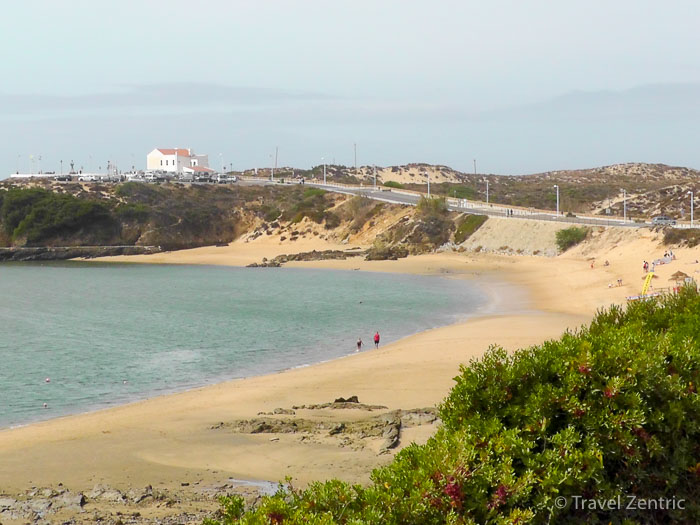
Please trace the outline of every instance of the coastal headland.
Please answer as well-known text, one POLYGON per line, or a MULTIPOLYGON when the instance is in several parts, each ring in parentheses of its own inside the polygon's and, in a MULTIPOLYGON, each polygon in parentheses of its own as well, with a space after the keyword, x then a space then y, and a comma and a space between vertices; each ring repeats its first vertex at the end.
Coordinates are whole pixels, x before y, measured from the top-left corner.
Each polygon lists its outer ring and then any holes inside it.
MULTIPOLYGON (((257 490, 236 480, 279 482, 288 476, 298 485, 333 477, 360 483, 367 482, 372 468, 390 461, 394 453, 412 442, 424 443, 439 424, 429 411, 447 395, 460 366, 481 355, 493 343, 511 351, 536 344, 588 322, 596 310, 639 293, 644 276, 641 262, 662 256, 661 232, 612 228, 594 230, 589 239, 557 257, 500 254, 497 250, 448 251, 382 261, 368 261, 358 258, 286 263, 290 266, 366 271, 441 275, 448 279, 478 279, 493 295, 493 307, 486 315, 466 322, 417 334, 389 345, 333 361, 271 375, 237 380, 113 408, 0 431, 0 483, 5 503, 13 508, 54 507, 53 520, 68 516, 80 523, 137 514, 134 520, 158 519, 176 514, 196 519, 216 508, 215 494, 235 490, 256 494, 257 490), (56 499, 61 497, 74 503, 61 506, 56 499), (357 396, 357 402, 333 402, 357 396), (82 500, 71 500, 67 495, 82 495, 82 500)), ((277 236, 243 237, 228 245, 146 255, 120 256, 98 260, 140 263, 249 265, 293 250, 277 236)), ((700 249, 674 247, 674 262, 657 268, 656 288, 674 286, 670 276, 678 270, 695 277, 700 249)), ((517 241, 542 254, 554 241, 554 229, 545 233, 535 221, 518 221, 517 241)), ((297 240, 293 248, 297 253, 313 250, 368 248, 367 243, 344 244, 311 238, 297 240)), ((488 236, 493 247, 513 235, 512 224, 492 222, 488 236)), ((285 271, 279 269, 253 268, 249 271, 285 271)), ((2 522, 21 514, 7 512, 2 522)))

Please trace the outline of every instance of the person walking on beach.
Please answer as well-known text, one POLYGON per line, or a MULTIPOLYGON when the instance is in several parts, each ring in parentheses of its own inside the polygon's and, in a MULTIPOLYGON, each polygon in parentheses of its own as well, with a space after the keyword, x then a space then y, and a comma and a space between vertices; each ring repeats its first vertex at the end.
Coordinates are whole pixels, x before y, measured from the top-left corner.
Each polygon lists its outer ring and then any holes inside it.
POLYGON ((374 336, 375 349, 376 348, 378 348, 380 340, 380 336, 378 331, 377 331, 374 336))
POLYGON ((363 344, 362 339, 360 338, 358 338, 357 343, 357 350, 355 351, 359 352, 363 344))

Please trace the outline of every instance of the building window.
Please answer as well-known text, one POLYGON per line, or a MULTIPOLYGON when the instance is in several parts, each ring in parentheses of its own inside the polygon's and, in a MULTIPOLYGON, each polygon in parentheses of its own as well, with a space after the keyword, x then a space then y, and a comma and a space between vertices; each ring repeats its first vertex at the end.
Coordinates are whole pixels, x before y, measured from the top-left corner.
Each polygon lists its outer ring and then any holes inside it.
POLYGON ((161 167, 163 165, 163 161, 161 158, 160 163, 161 167))

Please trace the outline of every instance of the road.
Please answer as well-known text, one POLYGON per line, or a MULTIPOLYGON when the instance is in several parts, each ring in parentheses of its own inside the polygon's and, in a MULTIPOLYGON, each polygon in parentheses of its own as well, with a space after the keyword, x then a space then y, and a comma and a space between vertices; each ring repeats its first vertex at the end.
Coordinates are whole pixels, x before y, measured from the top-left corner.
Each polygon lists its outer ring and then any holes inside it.
MULTIPOLYGON (((490 204, 462 199, 446 198, 448 210, 458 212, 516 219, 525 219, 586 225, 637 228, 650 227, 651 223, 626 221, 620 218, 602 218, 586 216, 569 217, 562 215, 557 216, 554 211, 550 212, 519 207, 511 207, 495 204, 490 204)), ((375 200, 395 204, 416 205, 425 194, 381 187, 375 188, 371 186, 362 187, 306 181, 304 186, 318 188, 337 193, 362 196, 375 200)), ((243 184, 279 184, 281 182, 248 178, 239 182, 243 184)))

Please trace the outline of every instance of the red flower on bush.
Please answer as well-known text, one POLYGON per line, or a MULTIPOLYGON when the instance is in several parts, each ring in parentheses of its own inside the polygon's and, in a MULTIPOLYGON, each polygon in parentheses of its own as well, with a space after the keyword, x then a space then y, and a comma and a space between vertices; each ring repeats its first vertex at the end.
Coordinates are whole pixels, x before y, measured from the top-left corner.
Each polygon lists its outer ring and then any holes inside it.
POLYGON ((506 501, 510 493, 508 489, 505 485, 501 484, 496 490, 491 501, 488 505, 488 509, 494 509, 504 504, 506 501))
POLYGON ((461 508, 462 504, 462 488, 460 483, 452 476, 447 477, 447 483, 443 491, 450 499, 451 506, 457 508, 461 508))

